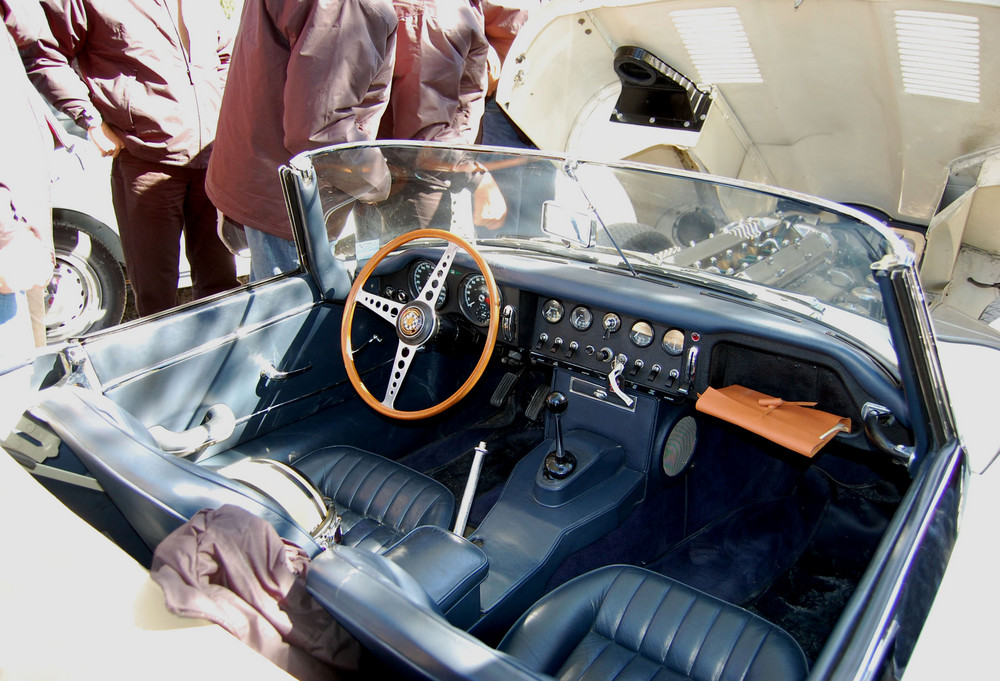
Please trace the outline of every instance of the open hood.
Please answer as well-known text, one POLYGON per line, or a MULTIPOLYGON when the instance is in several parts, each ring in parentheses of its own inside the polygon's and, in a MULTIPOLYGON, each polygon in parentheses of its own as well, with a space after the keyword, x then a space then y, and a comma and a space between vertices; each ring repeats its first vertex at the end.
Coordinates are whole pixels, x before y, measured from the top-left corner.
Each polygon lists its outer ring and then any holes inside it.
POLYGON ((877 210, 895 220, 926 226, 941 205, 953 159, 1000 145, 1000 71, 996 45, 985 37, 1000 34, 1000 8, 993 3, 832 0, 763 0, 736 3, 681 0, 590 2, 554 0, 541 7, 513 44, 496 94, 499 103, 537 146, 593 158, 624 158, 676 166, 775 185, 877 210))

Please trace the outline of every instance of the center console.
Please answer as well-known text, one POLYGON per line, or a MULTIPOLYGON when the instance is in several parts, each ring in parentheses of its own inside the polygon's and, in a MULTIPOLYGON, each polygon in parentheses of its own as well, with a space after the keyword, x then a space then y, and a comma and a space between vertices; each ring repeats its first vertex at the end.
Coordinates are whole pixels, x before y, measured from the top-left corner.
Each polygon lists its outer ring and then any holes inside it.
POLYGON ((643 497, 659 401, 648 395, 634 394, 632 404, 626 407, 587 395, 587 387, 575 383, 580 377, 568 371, 554 371, 553 387, 560 396, 549 395, 550 417, 547 422, 547 438, 516 464, 498 500, 470 540, 481 547, 489 561, 489 571, 480 588, 481 618, 470 630, 487 640, 498 635, 543 593, 550 578, 569 555, 589 545, 621 524, 643 497))

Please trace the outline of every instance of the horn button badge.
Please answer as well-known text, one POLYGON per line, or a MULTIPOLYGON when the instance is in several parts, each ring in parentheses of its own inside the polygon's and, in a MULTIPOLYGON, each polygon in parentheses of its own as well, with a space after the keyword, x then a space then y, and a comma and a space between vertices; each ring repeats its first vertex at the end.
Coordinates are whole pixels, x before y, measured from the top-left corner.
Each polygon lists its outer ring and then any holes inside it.
POLYGON ((429 339, 433 330, 433 314, 428 308, 420 303, 414 303, 403 308, 398 317, 396 325, 401 339, 405 342, 412 344, 421 344, 429 339))

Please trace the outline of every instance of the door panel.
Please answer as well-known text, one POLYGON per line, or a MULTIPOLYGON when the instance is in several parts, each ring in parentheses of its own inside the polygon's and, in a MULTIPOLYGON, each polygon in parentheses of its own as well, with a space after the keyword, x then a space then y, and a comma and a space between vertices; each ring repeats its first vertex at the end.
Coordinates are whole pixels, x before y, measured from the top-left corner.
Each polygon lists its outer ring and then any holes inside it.
POLYGON ((199 425, 209 407, 222 402, 231 408, 238 420, 235 435, 213 451, 304 417, 354 395, 345 374, 339 348, 340 306, 318 302, 315 290, 305 277, 291 277, 233 293, 221 299, 194 305, 163 317, 147 319, 83 342, 89 361, 104 393, 148 426, 160 425, 176 432, 199 425), (263 374, 266 367, 291 375, 272 379, 263 374))

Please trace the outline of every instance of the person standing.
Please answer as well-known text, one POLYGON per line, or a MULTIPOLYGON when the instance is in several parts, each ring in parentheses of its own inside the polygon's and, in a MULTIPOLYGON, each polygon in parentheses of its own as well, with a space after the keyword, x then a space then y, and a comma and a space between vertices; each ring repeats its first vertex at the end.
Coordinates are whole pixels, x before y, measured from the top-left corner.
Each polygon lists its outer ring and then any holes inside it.
POLYGON ((396 19, 390 0, 245 0, 220 116, 219 133, 208 171, 208 194, 230 223, 244 227, 251 254, 251 277, 257 280, 297 268, 298 257, 277 170, 297 153, 336 143, 371 141, 375 136, 388 99, 396 41, 396 19))
POLYGON ((0 371, 11 368, 30 358, 36 345, 27 297, 30 291, 39 291, 52 276, 50 177, 49 164, 55 138, 45 116, 43 103, 28 80, 18 52, 18 45, 27 45, 49 32, 44 16, 35 0, 0 0, 0 12, 5 23, 0 50, 0 87, 7 97, 4 104, 5 134, 0 137, 0 371))
MULTIPOLYGON (((458 145, 475 143, 483 116, 487 85, 487 67, 489 50, 480 0, 392 0, 399 24, 395 67, 388 110, 382 121, 378 135, 380 139, 431 141, 458 145)), ((451 222, 452 201, 443 201, 446 193, 453 198, 459 186, 451 181, 463 176, 470 191, 475 224, 494 228, 503 223, 506 205, 491 175, 474 167, 465 168, 466 154, 451 154, 452 169, 446 174, 450 179, 433 180, 423 187, 419 182, 395 196, 393 206, 386 205, 381 208, 398 214, 395 219, 414 219, 422 227, 447 225, 451 222), (449 192, 440 191, 445 186, 451 187, 449 192)), ((435 178, 436 171, 427 169, 424 178, 435 178)), ((438 156, 433 163, 439 165, 442 159, 438 156)))
POLYGON ((487 63, 489 50, 480 0, 392 0, 399 23, 399 33, 389 109, 382 122, 378 137, 385 139, 420 140, 471 144, 475 142, 483 113, 487 86, 487 63))
POLYGON ((3 116, 6 131, 0 137, 0 439, 6 438, 30 400, 31 361, 36 350, 27 294, 44 286, 52 276, 50 183, 49 164, 54 139, 43 112, 44 104, 27 79, 17 48, 48 30, 36 0, 0 0, 0 10, 5 26, 0 37, 0 89, 4 93, 3 116))
POLYGON ((185 236, 186 254, 191 267, 194 298, 200 298, 237 286, 234 258, 217 236, 217 212, 205 192, 205 182, 231 50, 231 34, 219 3, 205 0, 40 0, 55 40, 39 40, 22 52, 30 79, 52 104, 84 127, 103 155, 112 157, 112 194, 131 286, 139 315, 149 315, 176 305, 181 233, 185 236))

